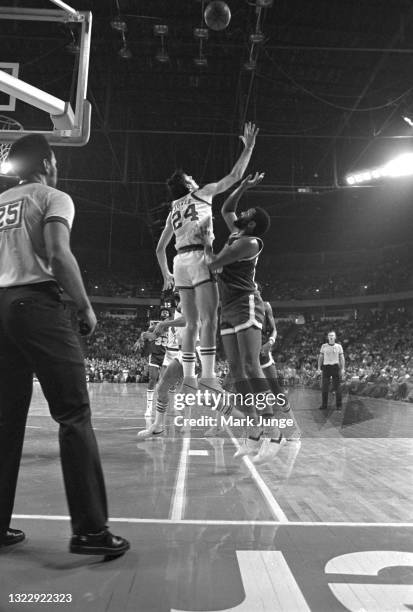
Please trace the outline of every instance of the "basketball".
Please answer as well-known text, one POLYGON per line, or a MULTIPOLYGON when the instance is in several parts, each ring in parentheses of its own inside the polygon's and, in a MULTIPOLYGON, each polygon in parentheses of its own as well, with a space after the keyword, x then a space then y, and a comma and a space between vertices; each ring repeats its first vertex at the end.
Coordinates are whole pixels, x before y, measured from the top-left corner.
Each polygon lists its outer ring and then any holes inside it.
POLYGON ((224 2, 220 0, 212 0, 207 6, 204 13, 205 22, 208 27, 213 30, 218 31, 225 29, 228 25, 230 21, 231 17, 231 12, 229 6, 224 2))

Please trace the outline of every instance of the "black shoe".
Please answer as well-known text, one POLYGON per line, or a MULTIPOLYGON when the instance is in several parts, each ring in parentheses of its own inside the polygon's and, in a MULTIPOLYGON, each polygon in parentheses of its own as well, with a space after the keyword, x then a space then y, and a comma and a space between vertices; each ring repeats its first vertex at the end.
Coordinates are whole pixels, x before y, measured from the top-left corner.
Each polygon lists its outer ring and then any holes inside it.
POLYGON ((4 532, 0 532, 0 547, 13 545, 19 543, 25 539, 25 534, 23 531, 9 528, 4 532))
POLYGON ((70 542, 70 552, 78 554, 97 555, 104 555, 110 557, 115 557, 123 555, 130 547, 129 542, 123 538, 112 534, 107 529, 95 534, 73 535, 70 542))
POLYGON ((327 407, 325 407, 321 405, 319 408, 321 410, 327 410, 327 407))
POLYGON ((336 406, 336 410, 339 411, 343 410, 342 409, 342 406, 340 405, 338 406, 336 406))

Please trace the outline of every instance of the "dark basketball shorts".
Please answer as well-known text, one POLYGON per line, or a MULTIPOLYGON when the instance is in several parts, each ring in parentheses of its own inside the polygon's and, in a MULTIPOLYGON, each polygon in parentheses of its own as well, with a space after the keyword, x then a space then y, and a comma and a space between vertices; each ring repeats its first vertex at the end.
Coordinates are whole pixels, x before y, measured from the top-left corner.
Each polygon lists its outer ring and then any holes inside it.
POLYGON ((222 304, 220 326, 222 336, 234 334, 252 327, 262 330, 265 315, 264 302, 258 294, 252 293, 242 295, 226 304, 222 304))
POLYGON ((160 368, 163 364, 165 353, 163 352, 159 352, 155 353, 151 353, 149 356, 149 366, 154 366, 152 367, 160 368))

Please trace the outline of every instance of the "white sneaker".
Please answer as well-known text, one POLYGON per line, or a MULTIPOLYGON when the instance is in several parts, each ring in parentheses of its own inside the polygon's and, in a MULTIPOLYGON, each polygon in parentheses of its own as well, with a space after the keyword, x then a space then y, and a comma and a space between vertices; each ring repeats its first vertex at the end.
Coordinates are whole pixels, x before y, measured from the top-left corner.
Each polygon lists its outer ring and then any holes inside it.
POLYGON ((156 431, 157 427, 158 426, 154 423, 147 429, 145 429, 137 433, 137 439, 139 440, 143 440, 151 438, 153 439, 161 437, 165 432, 165 430, 164 429, 160 431, 156 431))
POLYGON ((282 446, 286 445, 286 439, 282 436, 280 442, 271 442, 270 438, 265 438, 258 453, 251 461, 255 464, 262 464, 271 461, 279 452, 282 446))
POLYGON ((261 440, 251 440, 250 438, 246 438, 232 457, 236 458, 240 458, 244 456, 252 455, 258 452, 260 448, 261 440))

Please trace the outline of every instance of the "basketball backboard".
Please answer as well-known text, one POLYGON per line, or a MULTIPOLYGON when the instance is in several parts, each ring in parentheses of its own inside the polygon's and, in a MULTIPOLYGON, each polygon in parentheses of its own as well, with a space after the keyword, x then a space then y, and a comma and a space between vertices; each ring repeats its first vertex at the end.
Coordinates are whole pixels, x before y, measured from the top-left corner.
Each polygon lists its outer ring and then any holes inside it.
POLYGON ((8 60, 0 63, 0 111, 23 126, 23 130, 0 129, 0 143, 10 143, 28 133, 41 133, 55 146, 82 146, 88 143, 90 132, 91 107, 86 98, 88 80, 92 14, 88 11, 76 11, 61 1, 51 0, 63 8, 55 9, 0 7, 0 36, 2 40, 2 60, 8 60))
MULTIPOLYGON (((16 102, 16 98, 10 95, 0 91, 0 111, 15 111, 16 102)), ((0 69, 13 77, 18 78, 19 72, 19 63, 15 62, 0 62, 0 69)))

